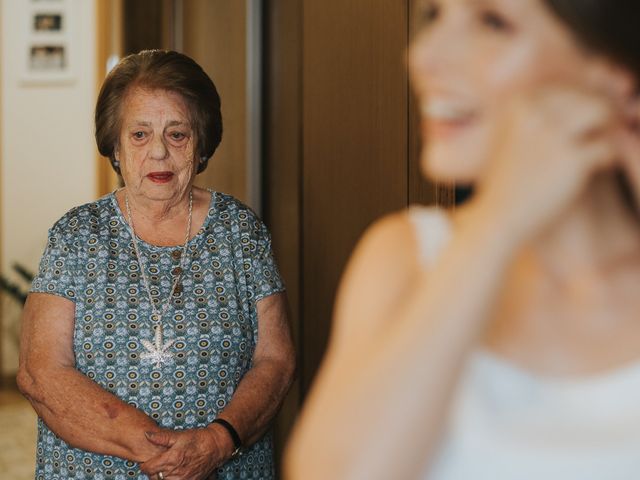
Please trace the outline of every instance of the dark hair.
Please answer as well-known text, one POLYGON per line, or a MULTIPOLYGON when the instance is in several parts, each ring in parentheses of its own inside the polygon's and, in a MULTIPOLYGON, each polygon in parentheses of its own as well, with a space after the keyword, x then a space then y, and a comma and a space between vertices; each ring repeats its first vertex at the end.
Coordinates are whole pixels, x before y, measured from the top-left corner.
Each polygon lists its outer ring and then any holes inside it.
MULTIPOLYGON (((640 33, 640 29, 637 24, 640 19, 640 2, 636 0, 544 0, 553 12, 572 29, 577 38, 585 45, 610 57, 626 68, 636 77, 636 91, 640 91, 640 33)), ((640 213, 629 178, 620 170, 617 174, 621 192, 628 206, 640 217, 640 213)))
POLYGON ((627 68, 640 80, 640 29, 638 25, 640 18, 640 2, 636 0, 544 0, 551 10, 572 29, 579 40, 586 45, 609 56, 627 68))
POLYGON ((95 134, 97 146, 100 154, 109 158, 115 171, 121 173, 115 157, 121 126, 122 104, 128 92, 135 87, 166 90, 180 94, 187 104, 192 125, 196 139, 195 152, 199 160, 197 173, 202 172, 221 141, 222 133, 221 102, 216 88, 212 80, 197 63, 186 55, 174 51, 152 50, 146 50, 124 57, 107 76, 102 86, 97 100, 95 112, 95 134))

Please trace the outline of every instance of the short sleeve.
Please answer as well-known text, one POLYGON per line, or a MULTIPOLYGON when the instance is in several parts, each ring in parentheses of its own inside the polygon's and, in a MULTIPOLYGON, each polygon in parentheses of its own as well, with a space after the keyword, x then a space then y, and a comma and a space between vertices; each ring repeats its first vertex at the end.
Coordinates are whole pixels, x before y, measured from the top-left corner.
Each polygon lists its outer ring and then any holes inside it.
POLYGON ((267 228, 260 220, 256 219, 255 237, 256 247, 250 260, 251 268, 251 274, 249 277, 249 286, 253 293, 253 298, 255 302, 261 299, 285 290, 285 287, 276 264, 273 253, 271 243, 271 237, 267 228))
POLYGON ((75 280, 77 277, 77 271, 78 265, 76 249, 68 237, 62 233, 61 224, 57 224, 49 230, 47 245, 40 261, 38 272, 33 280, 30 291, 34 293, 47 293, 57 295, 68 299, 75 302, 76 298, 76 287, 75 280))

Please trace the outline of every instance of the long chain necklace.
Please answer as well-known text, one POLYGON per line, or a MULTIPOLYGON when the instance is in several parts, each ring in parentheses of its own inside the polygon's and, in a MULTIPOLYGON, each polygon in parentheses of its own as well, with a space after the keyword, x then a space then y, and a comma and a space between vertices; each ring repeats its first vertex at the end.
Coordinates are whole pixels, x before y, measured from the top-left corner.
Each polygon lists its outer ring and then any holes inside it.
POLYGON ((129 202, 128 196, 125 192, 125 204, 128 217, 129 229, 133 240, 134 250, 153 313, 151 317, 154 331, 154 342, 142 339, 141 342, 147 351, 139 355, 143 359, 147 359, 156 364, 156 368, 160 368, 163 363, 167 363, 172 361, 174 355, 169 349, 176 340, 171 340, 164 344, 162 318, 167 312, 179 281, 186 266, 187 256, 187 246, 191 230, 193 201, 192 194, 192 190, 189 193, 189 206, 187 227, 179 266, 174 270, 175 275, 168 299, 162 307, 161 311, 158 311, 151 292, 150 285, 146 272, 145 263, 140 253, 129 202))

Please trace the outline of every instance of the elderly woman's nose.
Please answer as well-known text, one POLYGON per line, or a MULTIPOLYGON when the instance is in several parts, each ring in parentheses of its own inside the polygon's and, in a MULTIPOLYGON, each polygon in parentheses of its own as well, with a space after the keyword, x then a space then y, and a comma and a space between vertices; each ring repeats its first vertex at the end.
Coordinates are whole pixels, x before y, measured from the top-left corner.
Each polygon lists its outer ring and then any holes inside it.
POLYGON ((162 135, 154 135, 151 142, 150 156, 155 159, 165 159, 168 155, 168 150, 165 139, 162 135))

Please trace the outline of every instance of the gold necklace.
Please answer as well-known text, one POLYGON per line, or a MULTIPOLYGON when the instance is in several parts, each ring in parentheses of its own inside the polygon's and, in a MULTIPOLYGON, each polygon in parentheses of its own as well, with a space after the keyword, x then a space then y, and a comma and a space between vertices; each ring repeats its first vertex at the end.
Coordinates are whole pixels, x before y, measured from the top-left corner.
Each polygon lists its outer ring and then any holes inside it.
POLYGON ((125 193, 125 203, 128 219, 130 233, 132 238, 136 257, 147 293, 152 311, 151 319, 154 331, 154 342, 144 339, 140 340, 147 351, 140 355, 141 359, 146 359, 155 364, 156 368, 160 368, 163 363, 168 363, 173 361, 174 355, 169 349, 176 340, 171 340, 164 344, 162 320, 163 315, 167 312, 179 281, 186 265, 187 251, 187 246, 190 234, 192 221, 192 209, 193 205, 192 190, 189 193, 189 206, 187 228, 185 235, 180 264, 177 270, 168 299, 162 307, 161 311, 157 310, 151 291, 150 286, 142 256, 139 249, 127 193, 125 193))

